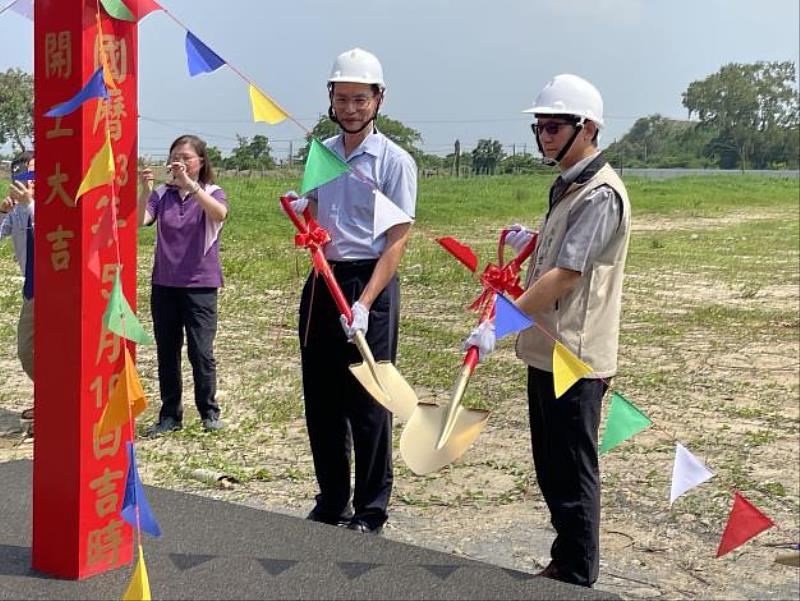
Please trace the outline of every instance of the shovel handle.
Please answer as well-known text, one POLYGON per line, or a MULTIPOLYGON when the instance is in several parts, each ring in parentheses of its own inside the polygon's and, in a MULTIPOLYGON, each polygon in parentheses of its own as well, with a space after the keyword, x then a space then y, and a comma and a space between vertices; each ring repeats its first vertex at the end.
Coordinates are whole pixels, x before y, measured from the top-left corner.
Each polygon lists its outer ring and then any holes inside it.
MULTIPOLYGON (((315 257, 315 264, 322 266, 321 273, 340 313, 345 316, 348 324, 352 323, 352 313, 349 304, 345 298, 338 283, 335 278, 328 262, 320 248, 311 248, 310 251, 315 257)), ((293 198, 288 196, 284 196, 279 199, 284 211, 300 233, 307 234, 310 230, 310 225, 314 220, 310 211, 307 207, 303 212, 304 223, 291 207, 291 202, 293 198)))
MULTIPOLYGON (((509 262, 509 265, 515 273, 518 272, 522 265, 533 252, 535 249, 538 238, 538 232, 534 232, 531 239, 517 256, 509 262)), ((502 229, 498 245, 498 261, 501 268, 505 265, 504 258, 504 250, 506 237, 513 230, 507 229, 502 229)))

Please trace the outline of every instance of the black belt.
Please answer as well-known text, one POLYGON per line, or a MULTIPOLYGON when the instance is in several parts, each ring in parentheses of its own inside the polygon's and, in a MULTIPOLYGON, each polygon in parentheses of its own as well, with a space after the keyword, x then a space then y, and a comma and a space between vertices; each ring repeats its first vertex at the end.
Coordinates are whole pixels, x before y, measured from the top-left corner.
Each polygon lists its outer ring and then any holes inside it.
POLYGON ((339 261, 329 260, 328 262, 333 268, 346 269, 356 269, 370 267, 374 266, 377 263, 378 259, 364 259, 360 260, 343 260, 339 261))

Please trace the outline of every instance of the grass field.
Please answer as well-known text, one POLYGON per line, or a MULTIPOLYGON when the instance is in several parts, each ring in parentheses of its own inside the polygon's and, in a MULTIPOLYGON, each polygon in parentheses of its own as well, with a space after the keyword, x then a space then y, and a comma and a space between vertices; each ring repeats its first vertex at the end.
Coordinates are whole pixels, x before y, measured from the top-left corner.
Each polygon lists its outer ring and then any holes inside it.
MULTIPOLYGON (((737 584, 745 580, 756 586, 796 581, 796 573, 760 569, 772 562, 771 542, 797 541, 800 524, 798 442, 800 315, 800 191, 797 180, 734 176, 660 180, 628 179, 634 227, 629 254, 622 321, 620 371, 612 386, 651 418, 655 425, 602 458, 604 557, 620 568, 635 570, 666 596, 748 597, 737 584), (713 560, 735 487, 780 525, 726 559, 713 560), (669 507, 667 499, 676 440, 705 462, 717 477, 669 507)), ((217 342, 220 400, 230 428, 216 437, 202 432, 193 409, 187 364, 187 428, 174 436, 140 444, 144 481, 187 490, 204 490, 186 475, 193 467, 215 468, 237 477, 243 483, 224 496, 297 511, 308 508, 316 488, 303 424, 296 317, 300 288, 308 270, 308 253, 292 248, 293 229, 278 207, 277 197, 300 182, 269 179, 222 180, 231 203, 231 215, 223 233, 221 250, 226 285, 220 296, 220 328, 217 342)), ((477 280, 438 246, 434 239, 447 234, 471 245, 483 265, 494 258, 498 230, 516 221, 533 227, 544 212, 549 177, 505 177, 421 180, 414 236, 401 268, 403 303, 398 368, 423 399, 445 401, 461 359, 461 344, 476 318, 464 309, 480 291, 477 280)), ((502 340, 491 359, 479 367, 468 388, 466 404, 493 410, 488 429, 458 464, 427 477, 414 476, 397 456, 394 511, 413 516, 447 515, 434 537, 473 527, 477 518, 496 534, 500 516, 547 522, 531 468, 523 367, 514 357, 512 340, 502 340)), ((1 360, 6 385, 0 389, 0 408, 10 411, 24 407, 31 389, 13 385, 19 368, 12 353, 21 279, 8 244, 0 248, 0 310, 9 317, 0 323, 0 341, 9 352, 1 360)), ((142 322, 150 329, 148 307, 153 231, 140 232, 139 303, 142 322)), ((154 418, 158 404, 154 348, 141 348, 138 366, 151 402, 143 425, 154 418)), ((524 548, 515 555, 521 564, 540 559, 524 548)), ((24 456, 30 452, 16 446, 0 458, 24 456)), ((606 581, 607 589, 629 596, 625 588, 606 581)), ((419 543, 410 531, 395 536, 419 543)))

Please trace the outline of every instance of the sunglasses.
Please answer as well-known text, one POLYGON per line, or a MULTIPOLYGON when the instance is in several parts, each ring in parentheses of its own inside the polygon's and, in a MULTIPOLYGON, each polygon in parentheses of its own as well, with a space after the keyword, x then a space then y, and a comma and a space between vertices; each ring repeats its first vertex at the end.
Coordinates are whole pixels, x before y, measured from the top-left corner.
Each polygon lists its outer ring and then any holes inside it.
POLYGON ((535 123, 530 125, 533 132, 537 136, 544 132, 551 136, 557 135, 562 127, 567 126, 575 127, 575 123, 567 122, 558 122, 553 121, 542 124, 535 123))

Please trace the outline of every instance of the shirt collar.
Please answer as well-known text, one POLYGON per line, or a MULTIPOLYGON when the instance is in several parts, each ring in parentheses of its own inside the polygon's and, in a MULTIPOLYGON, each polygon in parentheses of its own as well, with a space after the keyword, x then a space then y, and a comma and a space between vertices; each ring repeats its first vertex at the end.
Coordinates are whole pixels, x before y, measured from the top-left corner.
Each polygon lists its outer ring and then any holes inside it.
POLYGON ((566 183, 570 183, 574 181, 583 170, 601 153, 598 149, 595 153, 581 160, 560 174, 561 179, 566 183))
MULTIPOLYGON (((379 157, 382 135, 375 130, 372 131, 350 155, 346 160, 348 161, 362 154, 369 154, 374 157, 379 157)), ((335 143, 335 148, 338 154, 343 158, 345 153, 344 148, 344 134, 339 134, 338 138, 335 143)))

